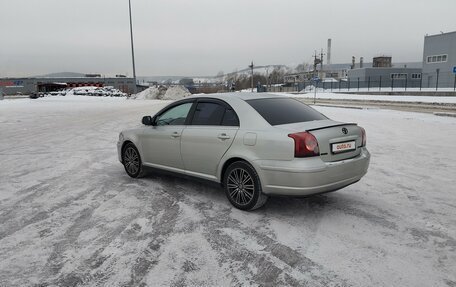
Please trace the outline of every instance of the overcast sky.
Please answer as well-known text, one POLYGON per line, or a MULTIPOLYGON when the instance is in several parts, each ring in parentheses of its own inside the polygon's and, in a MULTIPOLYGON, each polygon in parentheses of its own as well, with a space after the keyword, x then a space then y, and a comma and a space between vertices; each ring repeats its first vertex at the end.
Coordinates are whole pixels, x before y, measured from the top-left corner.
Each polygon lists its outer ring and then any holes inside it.
MULTIPOLYGON (((332 63, 349 63, 352 55, 357 57, 364 56, 366 62, 370 62, 373 56, 381 54, 393 55, 393 62, 421 61, 424 35, 456 30, 456 0, 328 0, 324 1, 282 0, 132 0, 133 25, 135 45, 137 75, 142 76, 175 75, 216 75, 219 71, 230 72, 247 67, 252 59, 257 65, 278 64, 294 65, 304 62, 310 62, 314 49, 326 48, 327 39, 332 38, 332 63)), ((128 12, 128 0, 0 0, 0 76, 24 76, 66 71, 112 75, 121 73, 132 75, 128 12)))

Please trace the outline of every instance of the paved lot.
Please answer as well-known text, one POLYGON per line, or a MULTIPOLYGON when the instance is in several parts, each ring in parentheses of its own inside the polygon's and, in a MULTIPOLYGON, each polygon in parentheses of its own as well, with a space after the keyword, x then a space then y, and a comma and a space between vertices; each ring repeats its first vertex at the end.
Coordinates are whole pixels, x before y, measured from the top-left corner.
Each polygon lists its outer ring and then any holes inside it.
POLYGON ((456 119, 436 117, 432 115, 381 110, 359 110, 323 107, 317 108, 333 119, 358 123, 366 128, 372 160, 369 172, 359 183, 334 193, 301 199, 271 198, 265 207, 254 212, 242 212, 231 207, 220 187, 176 177, 153 174, 139 180, 129 179, 117 159, 115 145, 119 130, 139 124, 142 115, 151 114, 165 103, 116 99, 61 97, 32 100, 0 101, 0 286, 28 286, 36 284, 55 286, 226 286, 230 285, 313 286, 456 286, 456 155, 453 150, 456 139, 456 119))
MULTIPOLYGON (((377 101, 365 100, 357 100, 335 99, 317 99, 315 105, 326 106, 345 107, 350 108, 370 108, 395 110, 408 112, 431 113, 431 114, 438 113, 450 114, 452 116, 456 115, 456 104, 452 103, 434 103, 412 102, 377 101)), ((313 99, 305 98, 298 98, 298 100, 302 101, 307 104, 313 105, 314 102, 313 99)))

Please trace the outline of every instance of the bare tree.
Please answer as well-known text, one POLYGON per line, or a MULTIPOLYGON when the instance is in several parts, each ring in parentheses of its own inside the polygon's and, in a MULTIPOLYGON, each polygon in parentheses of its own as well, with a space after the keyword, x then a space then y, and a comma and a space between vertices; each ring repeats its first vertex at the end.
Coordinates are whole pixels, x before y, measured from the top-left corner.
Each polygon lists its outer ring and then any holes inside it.
POLYGON ((272 84, 282 84, 284 81, 284 76, 287 72, 286 69, 281 68, 279 67, 275 67, 271 73, 270 75, 270 79, 272 84))
POLYGON ((303 63, 300 64, 296 66, 295 71, 299 73, 300 72, 304 72, 308 71, 308 70, 310 66, 308 63, 303 62, 303 63))

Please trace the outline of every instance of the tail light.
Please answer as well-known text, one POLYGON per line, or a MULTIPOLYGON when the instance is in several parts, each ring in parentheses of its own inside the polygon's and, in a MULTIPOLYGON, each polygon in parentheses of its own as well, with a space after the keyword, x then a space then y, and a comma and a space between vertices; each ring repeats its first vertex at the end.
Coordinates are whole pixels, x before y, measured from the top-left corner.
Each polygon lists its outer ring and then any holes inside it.
POLYGON ((360 146, 364 146, 362 147, 366 146, 367 139, 366 134, 366 132, 364 128, 360 127, 359 128, 361 129, 362 135, 362 145, 360 146))
POLYGON ((288 134, 289 137, 294 139, 295 147, 294 152, 294 156, 297 157, 307 157, 318 156, 319 154, 319 148, 318 143, 314 135, 311 134, 307 132, 300 132, 298 133, 288 134))

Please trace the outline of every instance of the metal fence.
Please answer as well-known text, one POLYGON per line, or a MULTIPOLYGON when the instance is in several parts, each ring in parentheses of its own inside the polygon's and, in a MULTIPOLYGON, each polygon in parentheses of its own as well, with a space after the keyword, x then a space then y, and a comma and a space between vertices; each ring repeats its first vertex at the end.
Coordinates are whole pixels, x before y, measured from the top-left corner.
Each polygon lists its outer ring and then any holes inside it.
MULTIPOLYGON (((430 89, 439 90, 446 90, 451 89, 456 90, 456 80, 452 83, 453 85, 451 86, 446 83, 440 83, 440 86, 438 81, 434 84, 431 85, 423 83, 423 79, 394 79, 386 78, 388 79, 383 79, 380 77, 376 79, 370 79, 370 78, 366 81, 360 81, 359 79, 353 80, 344 80, 333 82, 321 82, 316 85, 318 88, 322 88, 324 90, 329 90, 333 91, 342 90, 354 91, 359 90, 376 91, 399 91, 411 89, 416 90, 430 89)), ((308 85, 312 85, 314 84, 309 82, 308 85)))
POLYGON ((390 91, 430 91, 434 90, 441 91, 456 91, 456 75, 450 83, 447 78, 443 81, 435 81, 430 83, 421 79, 395 79, 378 77, 372 78, 362 81, 359 79, 344 79, 337 81, 323 81, 316 83, 311 81, 299 82, 291 84, 287 86, 267 86, 262 90, 269 92, 299 92, 305 90, 313 90, 315 86, 319 89, 323 90, 336 92, 351 91, 355 92, 358 91, 381 91, 385 92, 390 91))
MULTIPOLYGON (((262 91, 265 92, 284 92, 289 93, 294 92, 298 92, 302 90, 306 87, 304 83, 296 83, 295 85, 289 86, 276 86, 278 85, 272 86, 262 86, 264 87, 262 91)), ((257 91, 259 91, 258 87, 257 86, 257 91)))

